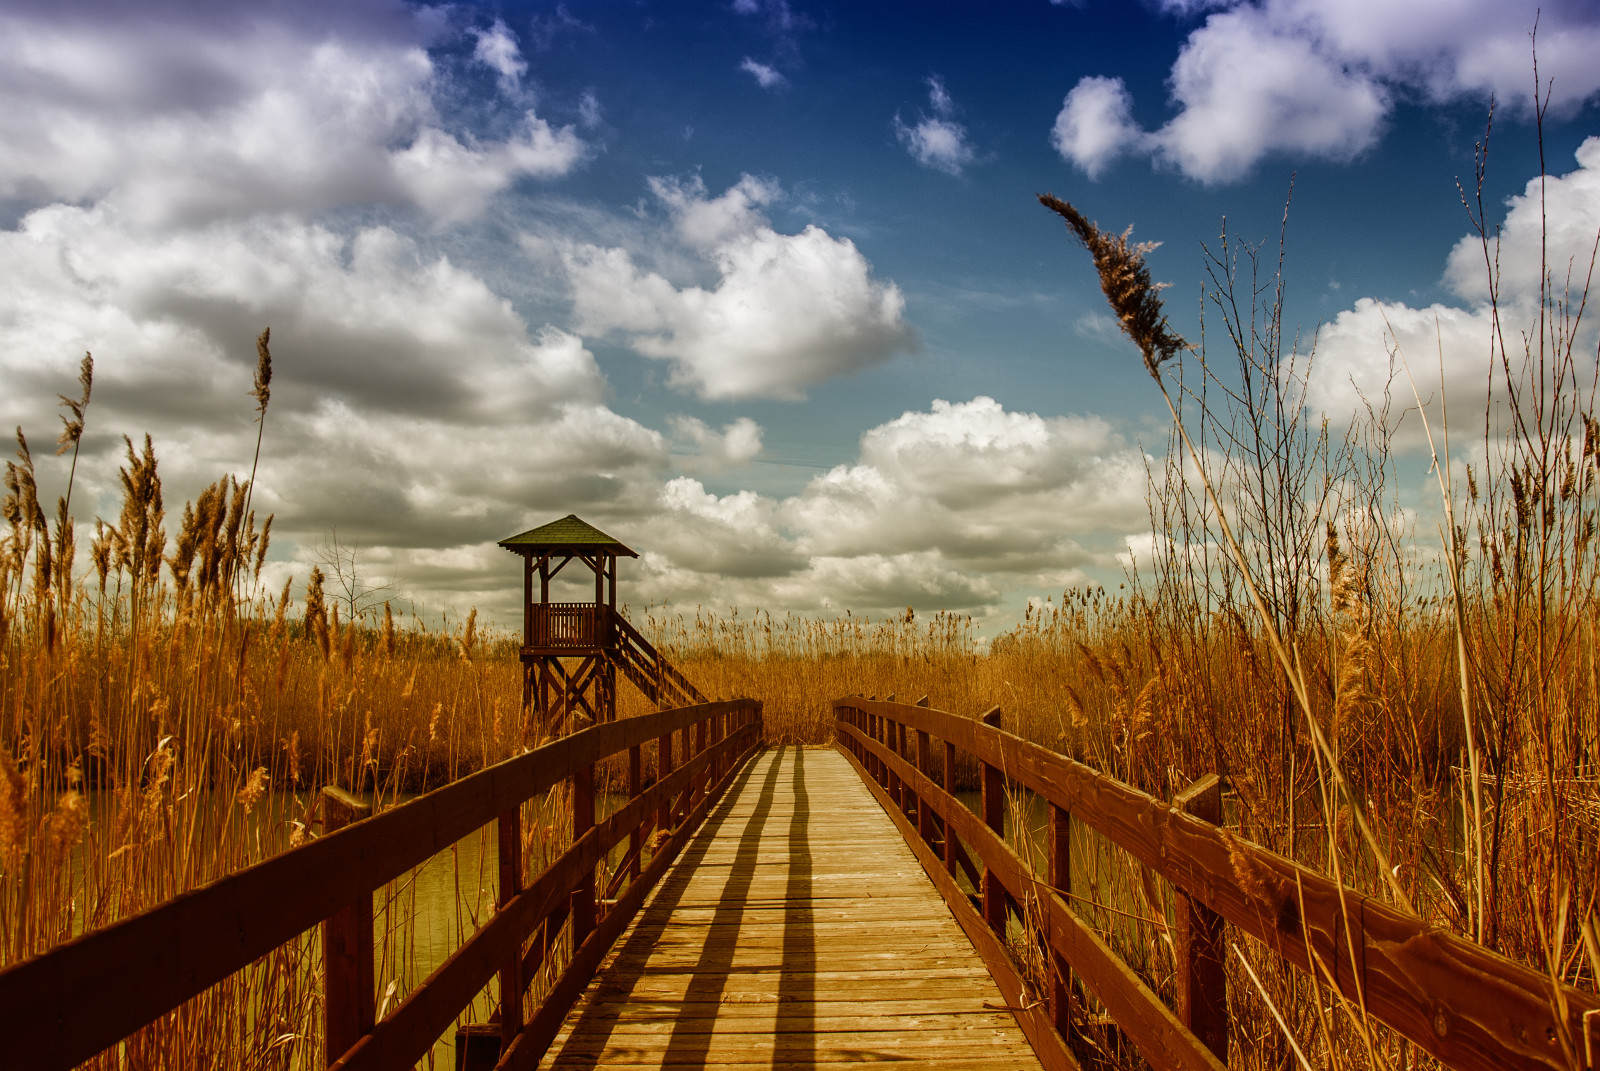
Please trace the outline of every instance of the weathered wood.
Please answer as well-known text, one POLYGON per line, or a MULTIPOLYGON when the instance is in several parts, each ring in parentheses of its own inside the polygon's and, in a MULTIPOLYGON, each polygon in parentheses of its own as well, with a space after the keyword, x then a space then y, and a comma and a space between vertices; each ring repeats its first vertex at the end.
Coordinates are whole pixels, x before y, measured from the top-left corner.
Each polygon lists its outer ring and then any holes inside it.
MULTIPOLYGON (((520 804, 496 819, 498 879, 496 909, 502 911, 523 887, 522 813, 520 804)), ((499 971, 501 1002, 501 1043, 507 1045, 522 1024, 522 998, 525 986, 519 940, 499 971)))
MULTIPOLYGON (((1017 899, 1030 895, 1040 909, 1049 947, 1071 964, 1152 1066, 1190 1071, 1219 1071, 1223 1066, 1205 1045, 1185 1028, 1181 1021, 1048 885, 1038 880, 998 833, 968 811, 954 798, 940 794, 930 781, 917 787, 927 790, 949 824, 985 863, 984 876, 1017 899)), ((1054 1021, 1046 1007, 1041 1018, 1055 1032, 1054 1021)), ((913 770, 907 776, 918 777, 913 770)))
MULTIPOLYGON (((1038 1067, 1010 1011, 1006 991, 997 987, 879 806, 887 790, 869 788, 836 752, 791 747, 765 753, 701 828, 593 981, 542 1065, 559 1069, 608 1065, 791 1068, 887 1059, 911 1067, 1038 1067)), ((976 926, 991 943, 995 940, 980 920, 976 926)))
MULTIPOLYGON (((986 761, 982 764, 981 799, 981 813, 986 827, 1003 839, 1005 802, 1004 788, 1005 778, 1000 767, 986 761)), ((1006 935, 1007 921, 1005 891, 985 859, 981 888, 984 921, 1004 940, 1006 935)), ((993 707, 980 717, 981 724, 999 729, 1002 717, 1000 707, 993 707)))
MULTIPOLYGON (((929 847, 912 836, 915 831, 903 814, 893 807, 884 789, 863 778, 866 785, 899 828, 926 873, 945 900, 949 910, 979 953, 1002 994, 1004 1008, 1012 1013, 1043 1067, 1055 1071, 1076 1071, 1079 1065, 1070 1052, 1063 1037, 1056 1031, 1040 1001, 1028 988, 1006 949, 1003 932, 997 935, 986 919, 969 905, 964 895, 929 847)), ((857 762, 847 749, 842 754, 857 762)))
MULTIPOLYGON (((1466 1071, 1566 1068, 1560 1037, 1581 1052, 1585 1014, 1600 1007, 1600 997, 1562 986, 1563 1020, 1555 1018, 1549 978, 1464 938, 1429 928, 1420 921, 1215 826, 1192 817, 1104 774, 1015 736, 942 711, 897 705, 892 713, 993 765, 1118 843, 1135 858, 1303 971, 1315 971, 1307 947, 1328 971, 1340 992, 1445 1064, 1466 1071)), ((839 704, 871 712, 882 704, 847 698, 839 704)))
POLYGON ((578 767, 741 703, 729 702, 672 710, 595 726, 550 743, 171 900, 145 912, 64 943, 48 953, 0 971, 0 1030, 9 1040, 8 1058, 25 1067, 47 1069, 73 1067, 352 903, 520 803, 548 790, 578 767), (58 998, 66 991, 76 995, 69 1005, 58 998))
MULTIPOLYGON (((588 877, 592 882, 595 866, 657 802, 654 791, 671 792, 677 785, 658 785, 596 824, 457 949, 394 1010, 336 1064, 337 1071, 369 1071, 410 1066, 421 1057, 514 950, 557 909, 571 911, 574 890, 588 877)), ((708 751, 677 772, 685 780, 700 773, 717 755, 708 751)), ((751 725, 739 736, 724 742, 723 747, 752 746, 759 740, 758 725, 751 725)))
MULTIPOLYGON (((1047 880, 1052 889, 1064 895, 1070 894, 1071 884, 1070 813, 1051 802, 1049 806, 1046 849, 1047 863, 1047 880)), ((1056 1029, 1064 1036, 1069 1035, 1071 1022, 1071 965, 1055 948, 1050 948, 1050 986, 1048 998, 1051 1017, 1056 1029)))
MULTIPOLYGON (((1178 990, 1178 1013, 1181 1020, 1223 1063, 1227 1063, 1229 1043, 1229 1017, 1221 917, 1179 888, 1175 895, 1174 929, 1178 990)), ((1202 821, 1220 826, 1222 822, 1222 781, 1215 773, 1206 775, 1174 797, 1174 807, 1202 821)))
MULTIPOLYGON (((375 1012, 372 899, 370 891, 357 896, 353 902, 333 913, 322 925, 322 940, 325 979, 324 1002, 324 1066, 330 1066, 373 1027, 375 1012)), ((372 805, 337 787, 327 785, 320 794, 324 835, 371 817, 372 805)))

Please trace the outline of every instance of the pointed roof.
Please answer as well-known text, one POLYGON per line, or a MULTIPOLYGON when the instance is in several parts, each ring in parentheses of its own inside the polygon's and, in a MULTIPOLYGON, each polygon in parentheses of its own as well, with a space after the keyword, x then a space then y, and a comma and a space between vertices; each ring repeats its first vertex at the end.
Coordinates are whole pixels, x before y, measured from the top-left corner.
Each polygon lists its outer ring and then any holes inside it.
POLYGON ((572 514, 565 517, 516 535, 500 540, 498 544, 515 553, 524 554, 555 552, 578 554, 606 554, 617 556, 638 557, 637 553, 614 538, 572 514))

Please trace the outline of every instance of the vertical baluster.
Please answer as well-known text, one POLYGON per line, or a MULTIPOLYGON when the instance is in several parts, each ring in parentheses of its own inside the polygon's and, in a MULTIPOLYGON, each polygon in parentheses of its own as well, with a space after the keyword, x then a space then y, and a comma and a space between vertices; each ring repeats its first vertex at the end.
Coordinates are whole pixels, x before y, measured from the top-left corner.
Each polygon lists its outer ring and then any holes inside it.
MULTIPOLYGON (((1227 1062, 1229 1039, 1225 965, 1222 948, 1222 919, 1179 889, 1175 896, 1175 930, 1178 967, 1178 1017, 1223 1063, 1227 1062)), ((1215 773, 1206 775, 1175 797, 1173 805, 1186 813, 1216 826, 1222 823, 1222 780, 1215 773)))
MULTIPOLYGON (((947 794, 953 795, 956 758, 956 746, 948 741, 943 741, 942 787, 947 794)), ((943 857, 947 872, 952 876, 956 876, 958 864, 955 853, 956 837, 953 829, 947 821, 944 830, 943 857)))
MULTIPOLYGON (((985 760, 982 765, 981 802, 982 817, 986 825, 1003 839, 1005 801, 1003 771, 985 760)), ((983 913, 986 922, 1003 940, 1006 935, 1006 891, 992 869, 986 865, 982 874, 981 889, 983 913)), ((1001 710, 995 706, 980 718, 984 725, 1000 728, 1001 710)))
MULTIPOLYGON (((932 845, 934 836, 933 811, 925 797, 919 796, 917 800, 917 822, 919 835, 925 843, 932 845)), ((931 756, 931 739, 927 730, 916 730, 917 752, 916 765, 925 778, 932 779, 931 756)), ((926 706, 929 699, 925 696, 916 705, 926 706)))
MULTIPOLYGON (((1048 885, 1066 895, 1071 889, 1070 812, 1052 803, 1049 807, 1049 819, 1046 850, 1047 848, 1048 885)), ((1071 981, 1070 964, 1051 948, 1049 952, 1050 973, 1049 1011, 1056 1030, 1064 1037, 1068 1036, 1071 1019, 1071 981)))
MULTIPOLYGON (((519 804, 497 817, 498 879, 497 910, 502 910, 522 890, 523 882, 521 805, 519 804)), ((522 1010, 523 990, 521 943, 519 941, 499 973, 501 1004, 501 1052, 510 1045, 523 1025, 522 1010)))
MULTIPOLYGON (((322 935, 325 972, 325 1065, 331 1065, 374 1026, 375 1012, 372 899, 370 890, 323 922, 322 935)), ((371 805, 336 787, 328 786, 321 791, 324 836, 371 815, 371 805)))
MULTIPOLYGON (((630 800, 637 798, 642 790, 642 745, 634 745, 629 749, 628 790, 630 800)), ((639 878, 642 850, 642 824, 632 830, 629 837, 629 852, 631 860, 629 871, 630 880, 639 878)))
MULTIPOLYGON (((576 769, 571 779, 573 799, 572 804, 572 839, 575 843, 595 825, 594 770, 593 764, 576 769)), ((596 921, 595 876, 592 866, 586 872, 571 895, 570 901, 574 951, 593 929, 596 921)))
MULTIPOLYGON (((666 780, 673 769, 672 735, 670 731, 661 735, 657 741, 657 779, 658 783, 666 780)), ((664 797, 660 805, 657 822, 658 828, 664 832, 669 832, 675 823, 672 811, 672 801, 670 797, 664 797)))

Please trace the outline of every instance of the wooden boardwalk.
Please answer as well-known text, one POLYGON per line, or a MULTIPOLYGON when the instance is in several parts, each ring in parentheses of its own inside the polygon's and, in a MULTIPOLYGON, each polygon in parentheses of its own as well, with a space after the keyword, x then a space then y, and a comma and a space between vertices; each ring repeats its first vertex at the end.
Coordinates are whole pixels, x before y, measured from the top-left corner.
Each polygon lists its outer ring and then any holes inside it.
POLYGON ((984 965, 897 831, 844 758, 833 750, 785 747, 763 751, 741 774, 611 953, 547 1054, 544 1066, 562 1069, 602 1066, 694 1066, 713 1064, 731 1071, 887 1061, 902 1067, 1040 1067, 984 965))

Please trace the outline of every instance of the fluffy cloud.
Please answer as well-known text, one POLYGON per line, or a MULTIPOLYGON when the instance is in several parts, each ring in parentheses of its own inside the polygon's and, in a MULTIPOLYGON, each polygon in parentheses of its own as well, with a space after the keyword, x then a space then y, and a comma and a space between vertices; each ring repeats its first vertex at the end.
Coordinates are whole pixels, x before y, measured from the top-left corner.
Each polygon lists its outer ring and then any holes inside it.
POLYGON ((652 190, 670 212, 678 239, 717 279, 713 286, 677 285, 660 273, 640 269, 627 249, 566 242, 558 252, 572 286, 575 316, 582 332, 623 334, 640 354, 671 362, 671 381, 708 399, 764 397, 798 400, 807 386, 884 361, 915 343, 904 317, 904 298, 896 285, 874 280, 868 262, 848 239, 833 237, 813 224, 790 236, 774 230, 761 209, 780 195, 777 186, 747 177, 719 197, 709 198, 698 178, 685 182, 654 180, 652 190))
POLYGON ((522 56, 516 37, 502 19, 497 18, 489 29, 474 31, 477 41, 473 56, 474 60, 496 71, 503 91, 513 94, 519 92, 521 79, 528 69, 528 64, 522 56))
POLYGON ((954 105, 940 77, 934 74, 928 78, 929 110, 913 125, 906 124, 897 113, 893 121, 897 137, 913 158, 921 165, 956 176, 976 157, 967 139, 965 128, 954 120, 954 105))
MULTIPOLYGON (((1317 354, 1307 386, 1307 404, 1340 420, 1382 399, 1385 389, 1391 389, 1400 408, 1415 404, 1407 366, 1436 429, 1443 415, 1442 403, 1458 424, 1466 413, 1481 421, 1486 400, 1495 405, 1504 392, 1492 344, 1496 329, 1485 251, 1476 236, 1461 239, 1450 253, 1443 278, 1467 307, 1436 304, 1423 308, 1362 298, 1319 331, 1317 354)), ((1542 207, 1540 180, 1531 180, 1522 193, 1510 199, 1497 246, 1489 247, 1488 260, 1498 264, 1499 319, 1514 368, 1520 360, 1523 332, 1533 331, 1540 297, 1543 252, 1559 298, 1571 279, 1575 300, 1590 274, 1600 227, 1600 137, 1590 137, 1577 149, 1577 169, 1544 179, 1542 207)), ((1592 328, 1587 328, 1578 346, 1580 368, 1592 369, 1595 350, 1592 328)), ((1421 447, 1424 438, 1420 423, 1413 420, 1401 443, 1421 447)))
POLYGON ((1095 417, 1057 417, 1008 411, 992 398, 979 397, 965 403, 934 402, 928 411, 908 412, 863 434, 857 461, 818 475, 794 496, 776 499, 744 491, 718 497, 693 478, 671 480, 662 495, 662 508, 637 540, 646 553, 645 596, 814 612, 843 608, 882 613, 903 606, 988 613, 1017 586, 1048 590, 1084 580, 1084 570, 1113 561, 1114 547, 1095 548, 1076 541, 1139 530, 1147 524, 1143 501, 1146 458, 1095 417))
POLYGON ((1333 4, 1310 0, 1169 0, 1161 6, 1182 18, 1208 13, 1182 46, 1169 79, 1177 115, 1149 134, 1132 124, 1125 94, 1113 79, 1083 78, 1067 98, 1050 138, 1063 157, 1094 176, 1125 152, 1140 149, 1206 183, 1242 178, 1260 160, 1275 152, 1345 160, 1375 143, 1397 96, 1409 95, 1437 102, 1494 97, 1517 113, 1530 111, 1532 70, 1529 35, 1537 20, 1540 77, 1551 81, 1553 107, 1570 110, 1600 94, 1600 10, 1577 4, 1541 9, 1533 3, 1498 0, 1442 0, 1427 4, 1398 4, 1375 0, 1333 4))
POLYGON ((1083 78, 1068 94, 1051 132, 1050 143, 1064 158, 1080 167, 1091 178, 1097 178, 1105 168, 1126 152, 1139 146, 1146 137, 1132 119, 1132 102, 1124 82, 1119 78, 1092 76, 1083 78))
POLYGON ((748 463, 758 456, 762 449, 762 428, 752 419, 743 416, 724 426, 720 434, 697 418, 678 416, 671 423, 675 437, 693 448, 693 454, 681 462, 687 470, 695 472, 717 473, 748 463))
MULTIPOLYGON (((588 148, 570 128, 556 128, 527 110, 509 137, 486 140, 445 123, 433 101, 446 79, 425 48, 443 28, 384 8, 344 24, 310 14, 298 22, 255 20, 241 8, 219 9, 202 18, 156 8, 118 7, 87 18, 0 14, 0 195, 27 202, 111 200, 130 217, 160 225, 193 224, 260 211, 311 214, 336 206, 376 202, 415 205, 443 220, 460 219, 480 212, 487 198, 521 176, 552 177, 567 173, 585 157, 588 148)), ((478 56, 506 77, 522 62, 509 38, 492 30, 478 36, 478 56)))

